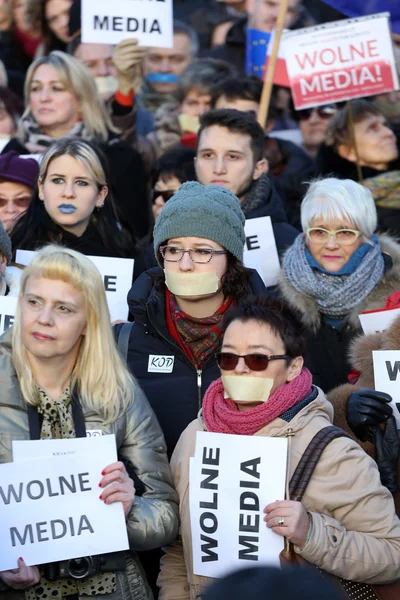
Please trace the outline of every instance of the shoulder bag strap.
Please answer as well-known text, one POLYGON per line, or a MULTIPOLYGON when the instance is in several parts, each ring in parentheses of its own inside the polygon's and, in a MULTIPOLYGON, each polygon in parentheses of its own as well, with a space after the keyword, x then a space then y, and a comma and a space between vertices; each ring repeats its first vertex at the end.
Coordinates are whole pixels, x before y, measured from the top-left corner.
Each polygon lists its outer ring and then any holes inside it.
POLYGON ((301 501, 317 464, 323 452, 330 442, 340 437, 350 437, 345 431, 335 426, 327 426, 319 431, 312 439, 307 447, 298 464, 293 474, 289 484, 289 495, 291 500, 301 501))
POLYGON ((131 331, 133 326, 133 322, 129 322, 123 324, 119 331, 117 341, 117 346, 122 356, 127 363, 128 354, 129 342, 131 331))

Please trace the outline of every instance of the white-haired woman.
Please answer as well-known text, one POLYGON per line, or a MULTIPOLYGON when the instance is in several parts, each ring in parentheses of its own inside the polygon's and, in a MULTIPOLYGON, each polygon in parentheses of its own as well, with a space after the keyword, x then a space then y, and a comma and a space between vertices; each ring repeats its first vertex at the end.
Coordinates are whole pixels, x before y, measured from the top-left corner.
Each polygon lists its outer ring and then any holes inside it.
POLYGON ((41 250, 23 274, 17 315, 12 332, 8 332, 0 339, 0 463, 12 462, 12 439, 70 438, 85 434, 87 430, 100 430, 105 434, 116 433, 119 461, 105 466, 99 477, 100 500, 107 504, 122 501, 131 551, 118 556, 118 567, 79 580, 72 577, 48 580, 46 566, 28 567, 21 557, 17 569, 0 573, 0 597, 15 600, 93 596, 113 600, 148 600, 152 597, 134 551, 152 549, 174 540, 178 527, 176 496, 172 486, 163 435, 144 394, 130 375, 115 346, 101 276, 90 260, 75 251, 50 245, 41 250))
POLYGON ((65 136, 72 136, 97 143, 101 146, 109 161, 116 201, 124 218, 138 237, 142 237, 148 233, 150 226, 150 210, 143 164, 139 154, 127 144, 118 140, 118 132, 113 126, 95 84, 92 74, 80 61, 60 51, 55 51, 46 56, 35 60, 28 70, 25 82, 25 110, 20 122, 17 138, 20 143, 19 150, 21 154, 29 152, 44 153, 55 140, 65 136))
POLYGON ((353 181, 327 178, 311 184, 301 206, 301 220, 303 232, 285 254, 279 283, 281 293, 302 315, 303 322, 310 328, 306 359, 306 363, 312 372, 316 384, 326 391, 347 381, 351 368, 348 358, 349 343, 356 333, 360 333, 359 313, 383 307, 388 296, 400 288, 400 246, 388 234, 376 235, 377 215, 373 197, 368 189, 353 181))

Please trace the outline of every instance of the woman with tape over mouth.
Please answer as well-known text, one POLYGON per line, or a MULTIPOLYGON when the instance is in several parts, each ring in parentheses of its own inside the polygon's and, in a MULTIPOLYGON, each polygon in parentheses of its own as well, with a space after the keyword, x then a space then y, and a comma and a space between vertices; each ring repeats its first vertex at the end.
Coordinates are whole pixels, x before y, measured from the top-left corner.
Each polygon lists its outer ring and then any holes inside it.
MULTIPOLYGON (((12 462, 12 440, 84 438, 95 432, 100 435, 115 434, 119 461, 106 466, 99 476, 99 501, 108 505, 122 501, 130 547, 129 552, 103 554, 82 579, 81 569, 90 563, 82 549, 81 559, 29 567, 24 560, 24 545, 16 569, 0 572, 0 597, 12 600, 36 600, 91 597, 108 600, 152 600, 152 596, 136 554, 137 550, 146 550, 174 541, 178 527, 176 495, 173 489, 163 435, 145 396, 128 371, 115 346, 102 278, 93 263, 80 253, 54 245, 49 245, 41 250, 23 273, 15 324, 0 338, 0 463, 12 462)), ((86 516, 90 522, 90 510, 86 516)))
POLYGON ((108 183, 109 179, 107 161, 101 150, 90 143, 76 138, 63 138, 53 144, 44 156, 40 166, 39 177, 39 192, 34 196, 28 209, 16 224, 10 233, 14 252, 18 249, 35 250, 47 243, 58 243, 78 251, 86 255, 135 259, 134 279, 148 266, 144 254, 136 244, 134 237, 125 225, 121 223, 108 183))
MULTIPOLYGON (((199 415, 184 431, 176 447, 171 460, 174 483, 180 499, 181 529, 177 542, 166 548, 158 581, 160 588, 160 600, 193 600, 201 597, 213 579, 194 575, 190 504, 194 493, 189 484, 189 464, 195 453, 196 435, 199 430, 229 435, 262 436, 288 438, 288 483, 313 437, 333 423, 333 409, 322 390, 313 385, 311 373, 304 366, 306 338, 304 327, 295 312, 282 300, 262 295, 246 300, 225 315, 222 347, 217 356, 221 377, 212 383, 206 392, 199 415)), ((395 513, 392 495, 382 486, 376 464, 354 441, 339 429, 337 435, 326 447, 318 460, 314 471, 301 501, 281 498, 266 506, 261 497, 259 510, 239 520, 239 500, 236 517, 232 514, 232 527, 240 531, 255 532, 265 526, 289 541, 297 555, 330 574, 347 580, 372 584, 385 584, 398 580, 400 563, 400 522, 395 513)), ((222 501, 218 496, 217 516, 224 512, 222 501)), ((262 457, 261 469, 266 468, 271 457, 262 457)), ((213 490, 217 489, 218 479, 213 478, 213 490)))
MULTIPOLYGON (((249 294, 264 291, 265 287, 257 273, 243 267, 243 249, 245 241, 244 218, 238 198, 229 191, 214 185, 204 186, 196 182, 186 182, 166 204, 156 222, 154 230, 154 250, 159 266, 141 275, 128 294, 129 310, 135 321, 130 330, 126 329, 129 340, 127 351, 128 365, 144 390, 164 432, 169 454, 171 454, 181 433, 197 414, 207 387, 218 377, 218 369, 215 356, 221 345, 221 329, 223 316, 227 310, 249 294)), ((123 336, 121 327, 117 325, 117 335, 123 336)))

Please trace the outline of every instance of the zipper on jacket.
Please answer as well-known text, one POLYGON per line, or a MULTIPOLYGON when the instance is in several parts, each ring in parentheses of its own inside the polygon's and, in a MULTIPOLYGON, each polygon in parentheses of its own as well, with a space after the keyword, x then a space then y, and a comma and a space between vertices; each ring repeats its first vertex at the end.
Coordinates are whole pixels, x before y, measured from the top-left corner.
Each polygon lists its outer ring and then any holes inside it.
POLYGON ((201 393, 202 389, 202 370, 198 369, 197 370, 197 377, 198 397, 198 406, 200 411, 202 404, 202 397, 201 393))
MULTIPOLYGON (((289 486, 290 480, 289 482, 290 473, 291 459, 290 461, 291 455, 291 439, 295 434, 292 428, 289 428, 286 433, 286 436, 288 440, 287 455, 287 467, 285 487, 285 492, 286 500, 290 500, 289 486)), ((288 552, 290 551, 290 544, 287 538, 285 536, 284 541, 285 550, 288 552)))

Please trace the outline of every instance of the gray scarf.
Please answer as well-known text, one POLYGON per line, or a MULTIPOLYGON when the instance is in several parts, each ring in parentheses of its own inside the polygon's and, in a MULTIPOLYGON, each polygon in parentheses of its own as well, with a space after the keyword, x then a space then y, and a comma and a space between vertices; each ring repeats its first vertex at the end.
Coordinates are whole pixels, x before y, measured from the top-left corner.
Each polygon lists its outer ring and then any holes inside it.
POLYGON ((314 299, 320 313, 337 319, 344 318, 368 296, 384 275, 384 262, 379 243, 374 244, 351 275, 337 275, 325 273, 311 267, 307 259, 304 235, 299 235, 286 253, 283 260, 283 271, 286 279, 296 290, 314 299))
MULTIPOLYGON (((45 152, 56 140, 42 131, 40 127, 31 115, 23 118, 20 122, 20 141, 32 152, 45 152)), ((89 140, 90 138, 83 121, 78 121, 68 133, 68 137, 78 137, 85 140, 89 140)))

